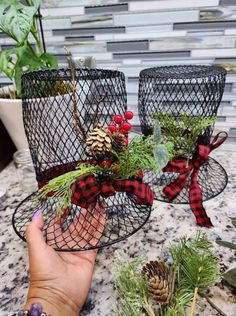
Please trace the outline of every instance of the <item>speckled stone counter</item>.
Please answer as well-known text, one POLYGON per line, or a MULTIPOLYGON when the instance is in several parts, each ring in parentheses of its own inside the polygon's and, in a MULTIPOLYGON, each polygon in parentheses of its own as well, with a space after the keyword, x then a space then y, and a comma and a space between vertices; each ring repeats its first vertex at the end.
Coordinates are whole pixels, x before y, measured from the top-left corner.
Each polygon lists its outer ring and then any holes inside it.
MULTIPOLYGON (((218 255, 227 267, 236 261, 236 252, 232 250, 219 246, 214 242, 218 238, 236 241, 236 233, 231 224, 229 217, 236 217, 236 152, 224 152, 220 149, 211 155, 226 168, 229 178, 229 182, 225 191, 215 198, 204 203, 207 211, 212 220, 214 227, 210 229, 200 228, 196 226, 194 217, 188 205, 174 205, 158 202, 154 202, 154 209, 148 222, 141 230, 127 240, 102 250, 98 253, 96 266, 91 290, 88 299, 81 316, 109 316, 114 315, 115 294, 112 278, 112 270, 117 250, 125 251, 130 256, 147 255, 149 259, 162 258, 168 258, 168 244, 177 242, 180 236, 185 234, 190 235, 200 229, 205 232, 214 243, 218 255)), ((8 186, 8 191, 6 199, 0 203, 0 316, 8 316, 21 307, 25 298, 28 280, 27 273, 27 251, 25 243, 14 233, 11 223, 12 214, 17 205, 27 194, 21 191, 20 185, 17 181, 14 166, 10 164, 0 175, 0 185, 8 186)), ((227 288, 216 287, 212 289, 213 301, 217 303, 228 316, 236 316, 236 299, 227 288)), ((212 316, 219 315, 201 300, 197 315, 212 316)))

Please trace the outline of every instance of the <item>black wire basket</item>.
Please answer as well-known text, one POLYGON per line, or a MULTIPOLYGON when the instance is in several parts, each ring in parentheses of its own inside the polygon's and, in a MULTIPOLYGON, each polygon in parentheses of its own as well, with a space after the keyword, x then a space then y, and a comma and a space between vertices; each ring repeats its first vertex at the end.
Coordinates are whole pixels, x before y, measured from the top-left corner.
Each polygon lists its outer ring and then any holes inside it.
MULTIPOLYGON (((52 169, 56 170, 56 176, 75 169, 78 163, 88 159, 85 146, 75 128, 75 121, 79 119, 83 130, 86 135, 98 124, 105 126, 112 122, 113 116, 118 113, 123 114, 127 109, 127 99, 125 85, 125 78, 123 73, 116 71, 96 69, 76 69, 73 75, 71 69, 59 69, 33 72, 23 75, 22 79, 23 99, 23 116, 25 129, 36 174, 36 178, 40 186, 45 183, 45 175, 52 169)), ((151 210, 150 206, 137 204, 134 196, 119 192, 105 199, 105 203, 99 198, 96 204, 86 209, 74 204, 69 205, 62 217, 56 216, 57 198, 52 196, 37 200, 38 192, 35 192, 20 203, 13 215, 12 221, 14 229, 19 237, 25 240, 25 230, 35 211, 42 210, 44 217, 44 233, 47 243, 59 251, 77 251, 103 247, 117 242, 124 239, 133 234, 145 224, 149 217, 151 210)))
MULTIPOLYGON (((139 95, 138 108, 142 133, 146 136, 153 133, 153 116, 158 112, 169 115, 173 118, 178 125, 180 118, 182 114, 188 115, 194 117, 200 117, 204 118, 211 117, 216 114, 221 101, 224 89, 226 73, 225 69, 212 65, 182 65, 180 66, 167 66, 145 69, 140 73, 139 82, 139 95)), ((211 199, 221 193, 227 185, 227 174, 223 167, 215 160, 209 157, 205 163, 201 166, 198 176, 198 182, 201 188, 203 201, 211 199)), ((180 175, 176 172, 161 172, 157 174, 147 170, 145 174, 145 180, 155 192, 155 199, 162 201, 180 204, 185 204, 189 203, 189 199, 188 194, 191 181, 191 173, 190 173, 185 186, 176 197, 171 199, 163 193, 163 189, 175 181, 180 175)), ((209 145, 211 141, 214 128, 214 123, 201 133, 198 138, 196 144, 209 145)))

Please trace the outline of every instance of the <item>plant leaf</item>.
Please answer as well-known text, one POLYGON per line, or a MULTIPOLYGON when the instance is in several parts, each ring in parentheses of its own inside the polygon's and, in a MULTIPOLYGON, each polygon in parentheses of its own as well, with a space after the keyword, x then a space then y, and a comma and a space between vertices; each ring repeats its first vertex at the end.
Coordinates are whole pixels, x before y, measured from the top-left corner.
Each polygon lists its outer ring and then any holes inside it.
POLYGON ((226 271, 223 275, 223 278, 231 285, 235 287, 236 287, 236 267, 231 269, 230 269, 226 271))
POLYGON ((236 244, 226 241, 220 240, 216 240, 216 243, 220 245, 231 249, 236 250, 236 244))
POLYGON ((14 67, 11 62, 13 57, 14 57, 13 51, 9 51, 5 50, 0 52, 0 70, 6 74, 11 80, 14 74, 14 67), (12 68, 11 66, 12 64, 12 68))
POLYGON ((56 58, 52 55, 50 54, 44 53, 40 55, 37 54, 28 47, 26 46, 23 54, 18 58, 15 69, 15 81, 17 93, 17 97, 21 97, 21 77, 23 73, 30 71, 38 70, 42 69, 55 68, 57 67, 57 62, 56 58))
POLYGON ((155 158, 157 164, 160 169, 164 168, 167 164, 169 160, 169 156, 168 151, 165 145, 161 144, 158 145, 153 148, 154 159, 155 158))
POLYGON ((11 80, 14 77, 15 73, 15 64, 16 64, 18 59, 21 59, 26 47, 24 46, 19 46, 21 47, 17 47, 7 50, 1 51, 0 54, 0 71, 4 72, 11 80))
POLYGON ((39 7, 40 1, 36 0, 34 2, 34 6, 26 6, 22 4, 19 0, 1 0, 0 9, 0 29, 5 33, 18 42, 21 46, 28 36, 30 32, 33 22, 33 18, 37 11, 39 7))
POLYGON ((40 55, 40 58, 42 62, 42 64, 44 63, 47 68, 57 68, 58 64, 57 62, 57 58, 51 54, 47 53, 44 53, 40 55))
POLYGON ((162 137, 161 134, 161 128, 160 124, 158 120, 155 120, 154 123, 153 134, 153 138, 154 142, 158 143, 160 142, 162 137))

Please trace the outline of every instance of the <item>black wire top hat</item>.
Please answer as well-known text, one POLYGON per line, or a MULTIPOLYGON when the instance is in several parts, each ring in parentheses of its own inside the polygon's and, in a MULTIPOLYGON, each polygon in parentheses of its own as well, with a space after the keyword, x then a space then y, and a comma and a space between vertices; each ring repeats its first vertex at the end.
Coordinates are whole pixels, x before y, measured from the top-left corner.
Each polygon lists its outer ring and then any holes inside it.
POLYGON ((159 129, 166 141, 171 141, 174 146, 174 150, 172 159, 161 173, 146 171, 144 179, 155 192, 155 199, 162 201, 181 204, 189 203, 199 225, 208 227, 212 225, 201 203, 216 196, 223 191, 227 184, 227 175, 223 167, 215 160, 208 156, 210 152, 221 144, 227 137, 227 133, 220 133, 212 139, 212 135, 217 112, 224 90, 226 70, 218 66, 192 65, 180 66, 167 66, 145 69, 140 73, 139 84, 139 102, 138 107, 142 133, 147 136, 153 133, 153 129, 159 129))
POLYGON ((102 247, 124 239, 133 234, 145 224, 149 217, 154 196, 154 192, 143 181, 142 170, 144 166, 155 165, 150 149, 153 145, 150 140, 141 138, 128 142, 127 135, 131 127, 130 121, 134 115, 131 111, 127 111, 125 81, 124 74, 117 71, 94 69, 72 69, 38 71, 26 74, 22 77, 23 99, 23 119, 39 187, 39 191, 26 198, 15 210, 12 221, 15 231, 24 241, 26 227, 35 211, 42 210, 44 217, 44 233, 47 243, 59 251, 76 251, 102 247))

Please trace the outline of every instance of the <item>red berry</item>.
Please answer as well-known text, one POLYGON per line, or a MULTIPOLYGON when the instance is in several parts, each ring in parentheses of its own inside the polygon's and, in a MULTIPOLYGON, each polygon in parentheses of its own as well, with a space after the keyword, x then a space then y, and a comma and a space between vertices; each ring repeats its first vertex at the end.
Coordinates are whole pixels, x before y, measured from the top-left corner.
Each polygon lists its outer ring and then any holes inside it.
POLYGON ((123 122, 123 117, 122 116, 118 114, 119 115, 115 115, 113 119, 115 123, 120 124, 121 124, 122 120, 123 122))
POLYGON ((128 145, 128 138, 125 138, 124 141, 125 145, 128 145))
POLYGON ((104 168, 108 168, 112 165, 111 164, 110 160, 106 159, 105 159, 101 161, 100 166, 104 168))
POLYGON ((132 126, 129 122, 125 122, 121 125, 121 129, 122 129, 126 132, 128 132, 132 127, 132 126))
POLYGON ((126 134, 127 132, 121 128, 119 128, 119 132, 122 134, 126 134))
POLYGON ((108 127, 108 130, 112 133, 116 131, 117 129, 117 128, 114 124, 110 124, 108 127))
POLYGON ((124 115, 127 120, 131 120, 133 118, 134 114, 132 111, 126 111, 124 115))

